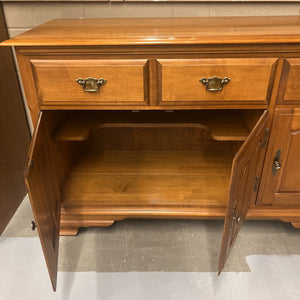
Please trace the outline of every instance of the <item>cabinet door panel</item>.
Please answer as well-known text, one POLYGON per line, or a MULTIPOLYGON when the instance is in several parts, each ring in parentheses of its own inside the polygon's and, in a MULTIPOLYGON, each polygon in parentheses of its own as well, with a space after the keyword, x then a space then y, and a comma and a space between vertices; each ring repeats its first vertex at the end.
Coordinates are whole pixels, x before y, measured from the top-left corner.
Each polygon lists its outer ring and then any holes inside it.
POLYGON ((299 126, 299 130, 295 131, 291 130, 290 141, 290 146, 288 151, 285 165, 283 170, 283 174, 282 181, 280 185, 280 191, 283 192, 300 192, 300 179, 299 164, 297 164, 297 159, 299 162, 300 154, 300 128, 299 126))
POLYGON ((222 243, 219 262, 219 275, 223 268, 231 250, 234 242, 243 223, 251 203, 256 196, 256 178, 259 178, 262 168, 265 151, 264 141, 266 129, 266 125, 268 118, 268 112, 265 111, 235 157, 233 163, 231 177, 231 184, 225 220, 222 243))
POLYGON ((274 206, 300 206, 300 174, 299 170, 300 162, 300 108, 290 108, 288 109, 277 109, 275 113, 270 143, 267 155, 265 171, 263 177, 262 187, 259 194, 258 201, 259 204, 271 204, 274 206), (280 168, 274 172, 274 164, 276 153, 280 152, 279 163, 281 164, 280 168))
POLYGON ((28 160, 25 172, 25 180, 28 189, 35 220, 48 269, 54 291, 56 288, 58 253, 59 235, 60 213, 60 192, 57 173, 55 169, 55 163, 53 155, 51 152, 50 141, 50 137, 47 129, 46 122, 41 111, 36 129, 34 133, 29 152, 28 160))
POLYGON ((300 77, 300 58, 286 58, 284 64, 283 71, 281 81, 281 87, 278 94, 278 100, 277 100, 279 104, 288 104, 299 105, 300 103, 300 87, 299 83, 300 77))

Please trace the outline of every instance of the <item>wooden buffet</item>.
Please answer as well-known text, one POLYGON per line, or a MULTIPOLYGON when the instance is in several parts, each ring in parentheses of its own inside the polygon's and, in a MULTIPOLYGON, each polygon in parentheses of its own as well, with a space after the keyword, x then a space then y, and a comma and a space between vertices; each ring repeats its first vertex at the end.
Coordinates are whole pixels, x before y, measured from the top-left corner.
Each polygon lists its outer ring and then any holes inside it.
POLYGON ((54 20, 7 41, 1 44, 15 47, 27 101, 35 127, 25 172, 31 203, 54 290, 56 284, 59 235, 76 235, 79 227, 108 226, 118 220, 129 218, 218 218, 225 219, 219 266, 220 273, 244 219, 271 219, 289 222, 300 229, 300 16, 278 17, 103 19, 68 19, 54 20))

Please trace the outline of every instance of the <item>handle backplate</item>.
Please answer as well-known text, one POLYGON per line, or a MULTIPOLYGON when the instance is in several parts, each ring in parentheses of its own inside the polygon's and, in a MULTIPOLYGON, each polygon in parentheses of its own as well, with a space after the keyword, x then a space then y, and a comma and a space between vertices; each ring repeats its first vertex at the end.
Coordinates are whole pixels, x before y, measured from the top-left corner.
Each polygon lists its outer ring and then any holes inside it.
POLYGON ((281 168, 280 158, 281 154, 281 149, 278 149, 276 152, 273 163, 272 168, 272 176, 275 176, 277 171, 281 168))
POLYGON ((78 78, 76 81, 78 84, 82 86, 84 91, 87 92, 98 92, 101 86, 105 84, 107 81, 107 80, 102 78, 98 79, 93 78, 91 77, 87 77, 89 78, 81 79, 83 78, 78 78))
POLYGON ((206 78, 204 77, 198 80, 204 85, 205 85, 207 90, 211 92, 215 92, 220 91, 222 90, 224 85, 228 84, 231 80, 230 78, 226 77, 222 79, 222 78, 216 76, 212 76, 214 77, 206 78))

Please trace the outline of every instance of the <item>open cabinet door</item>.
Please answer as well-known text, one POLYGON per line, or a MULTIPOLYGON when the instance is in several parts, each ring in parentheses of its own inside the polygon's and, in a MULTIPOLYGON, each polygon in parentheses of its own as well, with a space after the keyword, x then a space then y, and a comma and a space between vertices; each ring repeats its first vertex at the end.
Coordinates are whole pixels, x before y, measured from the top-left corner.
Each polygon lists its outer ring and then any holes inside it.
POLYGON ((49 273, 54 291, 56 288, 58 257, 59 232, 60 216, 60 192, 57 173, 55 167, 55 163, 53 154, 51 151, 51 142, 45 119, 41 111, 32 140, 29 152, 28 159, 25 171, 25 180, 28 189, 35 220, 49 273))
POLYGON ((261 173, 266 147, 266 126, 268 118, 268 111, 265 111, 234 158, 232 167, 229 197, 225 219, 222 242, 219 261, 219 274, 221 273, 232 248, 233 244, 244 221, 252 200, 257 195, 257 188, 259 181, 259 177, 261 173))

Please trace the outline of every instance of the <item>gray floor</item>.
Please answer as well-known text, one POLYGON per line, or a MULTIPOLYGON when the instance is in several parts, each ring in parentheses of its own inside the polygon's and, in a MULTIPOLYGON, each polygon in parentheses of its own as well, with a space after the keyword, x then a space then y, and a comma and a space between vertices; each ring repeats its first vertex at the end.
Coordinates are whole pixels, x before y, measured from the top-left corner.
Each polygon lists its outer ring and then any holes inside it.
POLYGON ((193 220, 129 220, 118 222, 107 228, 95 228, 81 229, 77 237, 61 237, 60 242, 58 288, 57 293, 52 293, 37 234, 29 229, 32 215, 28 199, 26 198, 0 239, 0 281, 3 286, 0 290, 0 299, 80 299, 84 297, 88 299, 239 299, 300 299, 300 231, 286 223, 271 221, 246 221, 223 273, 219 278, 216 273, 223 225, 223 221, 193 220))

